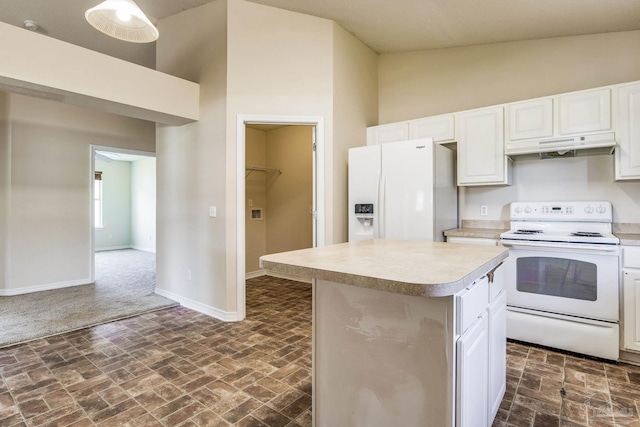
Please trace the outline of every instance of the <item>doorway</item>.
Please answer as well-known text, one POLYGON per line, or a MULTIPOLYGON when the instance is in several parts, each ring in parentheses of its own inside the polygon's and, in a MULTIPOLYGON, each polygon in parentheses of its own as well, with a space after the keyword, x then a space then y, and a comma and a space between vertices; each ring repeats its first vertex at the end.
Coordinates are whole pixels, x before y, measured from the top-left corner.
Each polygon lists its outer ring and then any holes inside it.
POLYGON ((246 128, 245 145, 245 222, 246 248, 245 266, 247 279, 266 275, 259 265, 259 257, 266 254, 309 248, 313 247, 313 151, 312 144, 314 127, 306 125, 280 125, 248 124, 246 128))
POLYGON ((91 220, 91 279, 94 284, 102 276, 116 277, 112 274, 126 270, 131 277, 138 275, 146 285, 155 288, 155 279, 148 283, 155 275, 156 208, 155 165, 155 154, 148 152, 100 146, 91 146, 91 205, 90 210, 91 220))
MULTIPOLYGON (((309 149, 312 153, 312 204, 310 208, 312 220, 312 237, 311 242, 313 247, 324 245, 325 226, 324 173, 324 121, 323 117, 293 116, 257 116, 239 115, 237 121, 237 175, 236 179, 237 189, 237 262, 236 279, 237 313, 236 320, 243 320, 246 315, 246 234, 245 214, 247 214, 248 204, 246 189, 246 168, 253 165, 246 164, 246 127, 259 125, 294 126, 310 126, 311 137, 309 149)), ((260 212, 257 205, 255 215, 269 215, 264 210, 260 212)), ((265 169, 275 169, 269 173, 279 173, 278 168, 274 167, 265 169)), ((250 213, 254 215, 253 209, 250 213)))

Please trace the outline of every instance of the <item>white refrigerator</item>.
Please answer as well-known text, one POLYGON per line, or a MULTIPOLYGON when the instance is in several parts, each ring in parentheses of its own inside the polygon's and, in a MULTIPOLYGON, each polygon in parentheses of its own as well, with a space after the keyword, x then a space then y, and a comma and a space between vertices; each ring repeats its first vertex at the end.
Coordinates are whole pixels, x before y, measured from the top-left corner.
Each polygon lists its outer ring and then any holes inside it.
POLYGON ((443 231, 457 227, 458 220, 457 197, 457 188, 455 184, 455 152, 439 144, 434 144, 432 138, 427 138, 353 148, 349 150, 348 161, 349 189, 348 199, 349 207, 349 241, 355 241, 375 238, 440 241, 444 240, 443 231))

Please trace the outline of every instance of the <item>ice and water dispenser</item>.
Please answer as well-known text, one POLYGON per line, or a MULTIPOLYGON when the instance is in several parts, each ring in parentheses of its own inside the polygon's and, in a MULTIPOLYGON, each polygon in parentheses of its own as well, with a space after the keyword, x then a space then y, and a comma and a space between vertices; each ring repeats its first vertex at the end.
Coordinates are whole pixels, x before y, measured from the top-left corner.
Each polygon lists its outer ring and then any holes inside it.
POLYGON ((374 237, 374 204, 355 204, 355 210, 354 212, 356 220, 354 223, 356 229, 355 234, 359 240, 369 239, 374 237))

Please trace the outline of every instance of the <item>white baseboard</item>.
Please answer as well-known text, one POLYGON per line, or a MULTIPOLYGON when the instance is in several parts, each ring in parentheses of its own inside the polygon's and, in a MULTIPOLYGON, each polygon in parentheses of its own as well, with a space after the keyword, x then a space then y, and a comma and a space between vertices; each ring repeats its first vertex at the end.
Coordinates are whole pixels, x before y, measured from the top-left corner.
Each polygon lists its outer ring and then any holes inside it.
POLYGON ((619 361, 622 362, 635 365, 640 365, 640 354, 633 352, 621 350, 619 354, 619 361))
POLYGON ((258 270, 246 273, 245 279, 247 280, 250 279, 260 277, 267 275, 267 274, 266 270, 262 269, 263 270, 258 270))
POLYGON ((199 302, 173 293, 168 291, 156 288, 155 293, 159 295, 176 301, 185 307, 220 320, 228 322, 238 321, 237 312, 227 312, 208 305, 203 304, 199 302))
POLYGON ((133 247, 130 245, 121 245, 117 246, 101 247, 97 247, 95 248, 95 252, 106 251, 117 250, 130 249, 133 247))
POLYGON ((312 284, 312 279, 308 278, 280 273, 270 272, 272 271, 266 271, 266 275, 295 281, 312 284))
POLYGON ((11 296, 43 291, 65 288, 75 286, 91 284, 91 280, 89 278, 77 280, 53 283, 20 288, 8 289, 0 289, 0 296, 11 296))
POLYGON ((263 269, 255 271, 246 273, 246 280, 259 277, 266 276, 276 277, 296 281, 306 283, 312 283, 312 279, 300 277, 299 276, 289 275, 281 273, 276 273, 263 269))
POLYGON ((137 250, 152 253, 156 253, 156 249, 154 248, 144 247, 142 246, 132 245, 131 248, 137 250))

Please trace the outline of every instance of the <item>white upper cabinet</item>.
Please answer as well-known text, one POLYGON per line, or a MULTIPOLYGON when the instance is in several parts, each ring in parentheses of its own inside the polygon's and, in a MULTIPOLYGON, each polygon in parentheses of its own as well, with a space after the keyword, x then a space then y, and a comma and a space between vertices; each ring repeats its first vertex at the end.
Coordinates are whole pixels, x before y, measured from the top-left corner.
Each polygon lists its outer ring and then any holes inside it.
POLYGON ((551 137, 553 134, 553 98, 547 98, 510 104, 507 105, 508 114, 506 118, 507 122, 508 140, 513 141, 526 139, 551 137))
POLYGON ((367 128, 367 145, 376 145, 384 143, 400 141, 404 141, 409 139, 409 122, 397 122, 399 123, 394 123, 370 127, 367 128))
POLYGON ((558 134, 564 135, 611 130, 611 92, 609 88, 586 91, 558 96, 558 134))
POLYGON ((458 181, 458 186, 497 185, 505 185, 510 184, 510 164, 504 153, 504 127, 503 106, 468 111, 459 113, 456 118, 457 149, 458 181))
POLYGON ((409 138, 412 139, 433 138, 434 142, 439 142, 454 141, 455 137, 454 114, 448 114, 409 121, 409 138))
POLYGON ((615 152, 616 160, 616 180, 636 180, 640 179, 640 83, 636 83, 631 85, 619 86, 617 96, 618 113, 616 125, 616 135, 619 144, 615 152))
POLYGON ((402 141, 413 139, 433 138, 434 142, 451 142, 455 141, 454 114, 443 115, 412 120, 376 126, 367 128, 367 145, 376 145, 384 143, 402 141))
POLYGON ((507 155, 520 154, 531 148, 531 141, 538 140, 540 144, 553 144, 555 140, 565 141, 567 137, 601 133, 612 130, 611 88, 575 92, 562 95, 506 104, 507 113, 506 117, 507 123, 506 151, 507 155))

